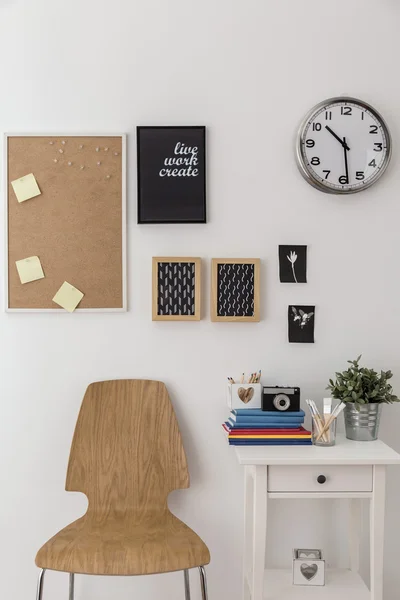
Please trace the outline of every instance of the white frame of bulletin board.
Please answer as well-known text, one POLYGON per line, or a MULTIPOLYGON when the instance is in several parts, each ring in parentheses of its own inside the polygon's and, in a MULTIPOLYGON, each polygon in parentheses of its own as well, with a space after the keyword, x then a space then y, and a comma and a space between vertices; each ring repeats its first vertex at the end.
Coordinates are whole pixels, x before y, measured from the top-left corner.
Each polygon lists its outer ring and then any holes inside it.
POLYGON ((4 134, 4 143, 3 147, 4 151, 3 171, 5 216, 5 244, 4 277, 5 311, 12 313, 70 313, 62 308, 31 308, 9 307, 9 211, 8 207, 9 203, 8 195, 9 191, 9 183, 8 179, 9 167, 9 163, 8 139, 18 137, 24 138, 35 137, 74 138, 72 137, 93 138, 117 137, 121 139, 121 239, 122 272, 121 285, 122 306, 114 307, 100 307, 76 308, 75 312, 86 313, 107 313, 124 312, 128 311, 127 300, 127 219, 126 215, 127 193, 127 135, 119 133, 62 133, 58 132, 32 133, 19 132, 17 133, 8 133, 4 134))

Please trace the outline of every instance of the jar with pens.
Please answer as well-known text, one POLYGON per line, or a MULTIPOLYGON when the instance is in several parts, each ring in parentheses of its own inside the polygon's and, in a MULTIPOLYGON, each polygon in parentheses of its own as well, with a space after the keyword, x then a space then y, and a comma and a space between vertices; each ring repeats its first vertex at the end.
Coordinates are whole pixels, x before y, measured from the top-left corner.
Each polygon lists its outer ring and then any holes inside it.
POLYGON ((307 399, 306 402, 310 410, 312 419, 312 440, 314 445, 319 446, 327 447, 335 445, 336 441, 336 436, 337 418, 344 408, 346 404, 342 403, 338 403, 334 408, 332 404, 332 398, 324 398, 323 403, 323 412, 321 414, 316 405, 315 401, 307 399))

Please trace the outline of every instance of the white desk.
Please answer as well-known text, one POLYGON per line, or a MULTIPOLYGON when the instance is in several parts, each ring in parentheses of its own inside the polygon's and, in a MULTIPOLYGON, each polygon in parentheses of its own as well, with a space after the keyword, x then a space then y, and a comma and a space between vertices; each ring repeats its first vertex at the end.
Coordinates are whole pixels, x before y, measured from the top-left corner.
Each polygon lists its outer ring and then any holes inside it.
POLYGON ((239 463, 245 466, 245 511, 243 593, 243 600, 300 600, 304 599, 335 600, 351 597, 351 600, 383 600, 383 556, 386 464, 400 464, 400 455, 379 440, 372 442, 354 442, 338 435, 336 446, 328 448, 309 446, 242 446, 235 449, 239 463), (325 587, 292 586, 291 571, 279 570, 265 570, 265 557, 268 505, 269 501, 277 498, 349 498, 351 505, 351 521, 349 529, 350 557, 350 570, 328 571, 325 587), (370 499, 370 585, 368 589, 359 573, 360 501, 364 498, 370 499))

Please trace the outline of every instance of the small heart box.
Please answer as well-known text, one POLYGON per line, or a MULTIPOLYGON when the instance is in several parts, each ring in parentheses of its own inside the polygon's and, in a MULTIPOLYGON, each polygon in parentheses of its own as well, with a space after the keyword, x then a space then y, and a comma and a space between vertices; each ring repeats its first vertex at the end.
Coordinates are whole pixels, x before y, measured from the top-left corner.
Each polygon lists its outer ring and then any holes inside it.
POLYGON ((322 555, 322 551, 317 549, 293 549, 293 585, 314 586, 325 586, 325 561, 322 555))
POLYGON ((261 397, 262 387, 260 383, 247 384, 243 383, 228 384, 227 389, 227 402, 230 409, 240 409, 245 408, 252 409, 256 408, 261 409, 261 397))

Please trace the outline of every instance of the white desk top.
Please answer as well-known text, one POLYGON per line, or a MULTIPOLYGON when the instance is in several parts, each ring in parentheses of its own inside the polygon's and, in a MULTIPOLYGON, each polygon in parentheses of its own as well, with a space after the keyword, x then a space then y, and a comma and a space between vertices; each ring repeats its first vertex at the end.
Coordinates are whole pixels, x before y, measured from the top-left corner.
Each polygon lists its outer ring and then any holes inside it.
POLYGON ((236 453, 239 463, 243 465, 345 465, 400 464, 400 455, 380 440, 369 442, 358 442, 349 440, 343 436, 337 436, 336 445, 331 447, 305 446, 240 446, 235 448, 236 453))

